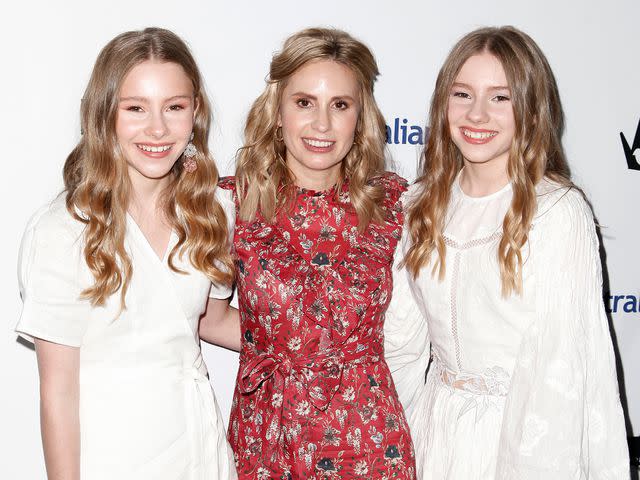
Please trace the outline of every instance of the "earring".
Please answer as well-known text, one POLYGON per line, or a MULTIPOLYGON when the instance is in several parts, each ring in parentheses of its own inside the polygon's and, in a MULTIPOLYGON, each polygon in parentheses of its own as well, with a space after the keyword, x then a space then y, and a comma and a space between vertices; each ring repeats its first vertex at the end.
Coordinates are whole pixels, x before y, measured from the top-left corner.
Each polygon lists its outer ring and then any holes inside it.
POLYGON ((276 141, 281 142, 284 140, 281 126, 278 126, 275 131, 275 137, 276 141))
POLYGON ((194 158, 198 152, 197 148, 195 146, 192 142, 195 134, 191 133, 190 139, 183 153, 183 168, 186 172, 190 173, 194 172, 197 168, 197 164, 194 158))

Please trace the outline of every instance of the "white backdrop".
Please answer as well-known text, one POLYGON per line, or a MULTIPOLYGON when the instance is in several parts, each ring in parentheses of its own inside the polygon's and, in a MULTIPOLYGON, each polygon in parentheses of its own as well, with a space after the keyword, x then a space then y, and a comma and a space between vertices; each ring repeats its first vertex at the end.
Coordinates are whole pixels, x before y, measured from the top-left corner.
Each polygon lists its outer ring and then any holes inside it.
MULTIPOLYGON (((630 420, 638 436, 640 429, 640 378, 637 373, 640 343, 640 315, 638 311, 640 254, 637 247, 640 236, 637 213, 640 172, 628 169, 619 135, 622 131, 631 146, 640 117, 638 28, 639 0, 579 1, 542 0, 522 2, 496 0, 443 2, 415 1, 394 2, 327 0, 320 2, 281 1, 251 2, 112 0, 105 2, 24 0, 3 5, 0 39, 0 136, 5 164, 0 199, 5 232, 0 238, 2 308, 0 426, 0 478, 31 479, 45 478, 39 437, 37 368, 33 351, 17 342, 13 329, 21 308, 16 279, 16 263, 20 236, 31 213, 62 189, 61 169, 65 158, 79 138, 79 102, 98 51, 111 38, 122 31, 154 25, 172 29, 189 42, 201 67, 215 108, 212 146, 222 174, 232 174, 234 152, 241 144, 242 123, 252 101, 261 92, 271 56, 287 35, 301 28, 316 25, 342 27, 367 43, 376 55, 382 74, 375 92, 388 124, 425 125, 427 107, 438 69, 452 44, 463 34, 478 26, 512 24, 532 34, 546 53, 557 77, 567 119, 565 144, 576 181, 590 196, 603 231, 612 296, 619 296, 613 317, 623 369, 630 420)), ((238 356, 212 347, 205 347, 205 354, 221 408, 228 415, 238 356)), ((420 145, 396 144, 388 146, 399 172, 413 180, 420 145)))

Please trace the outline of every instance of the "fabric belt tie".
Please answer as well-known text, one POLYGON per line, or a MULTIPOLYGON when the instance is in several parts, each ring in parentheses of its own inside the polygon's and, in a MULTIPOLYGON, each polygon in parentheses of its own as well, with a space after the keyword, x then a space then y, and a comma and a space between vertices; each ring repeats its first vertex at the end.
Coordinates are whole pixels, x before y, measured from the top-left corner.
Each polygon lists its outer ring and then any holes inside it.
POLYGON ((346 354, 341 350, 333 349, 311 356, 300 356, 295 358, 282 354, 274 355, 263 353, 255 356, 242 367, 239 379, 239 390, 246 395, 253 394, 259 389, 265 390, 265 398, 270 398, 273 409, 272 413, 266 421, 267 429, 265 436, 269 443, 265 450, 267 460, 272 463, 277 457, 277 453, 288 459, 289 455, 286 448, 286 426, 292 419, 290 414, 288 419, 284 412, 284 405, 294 405, 293 400, 298 400, 298 390, 291 385, 289 379, 293 378, 303 386, 306 398, 313 407, 319 410, 325 410, 340 387, 344 369, 359 365, 366 365, 378 362, 383 353, 372 353, 370 345, 346 354))

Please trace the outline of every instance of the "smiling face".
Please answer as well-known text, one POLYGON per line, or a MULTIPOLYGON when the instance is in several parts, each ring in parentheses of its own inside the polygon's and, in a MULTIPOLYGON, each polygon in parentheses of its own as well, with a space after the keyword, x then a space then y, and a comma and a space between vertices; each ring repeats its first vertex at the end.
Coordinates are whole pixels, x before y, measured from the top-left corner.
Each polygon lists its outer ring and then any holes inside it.
POLYGON ((300 68, 290 77, 282 94, 277 124, 282 128, 282 135, 286 150, 286 164, 295 176, 295 181, 298 186, 318 190, 329 188, 338 181, 342 162, 352 146, 360 109, 358 84, 354 73, 347 67, 335 61, 324 60, 308 63, 300 68))
POLYGON ((182 153, 188 142, 192 131, 195 107, 192 83, 179 64, 149 60, 136 65, 126 76, 120 89, 118 109, 116 120, 116 134, 118 143, 126 158, 130 177, 134 185, 141 180, 164 181, 175 162, 182 153))
POLYGON ((506 172, 510 149, 515 133, 515 121, 510 91, 504 70, 499 60, 492 54, 485 52, 470 57, 461 68, 451 89, 448 105, 448 117, 450 133, 453 141, 463 156, 465 165, 474 165, 491 164, 491 168, 506 172))

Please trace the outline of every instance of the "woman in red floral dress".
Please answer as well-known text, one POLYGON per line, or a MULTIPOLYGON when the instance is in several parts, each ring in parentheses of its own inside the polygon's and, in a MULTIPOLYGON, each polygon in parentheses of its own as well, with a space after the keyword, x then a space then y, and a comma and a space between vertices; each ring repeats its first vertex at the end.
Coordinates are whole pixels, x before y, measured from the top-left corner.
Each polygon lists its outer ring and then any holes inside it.
POLYGON ((383 170, 385 133, 384 122, 373 97, 373 84, 379 71, 369 48, 342 31, 326 29, 309 29, 291 36, 272 62, 267 88, 252 106, 245 131, 246 145, 239 154, 237 177, 221 182, 221 186, 234 191, 237 207, 234 244, 243 341, 229 430, 240 479, 319 479, 324 478, 415 479, 413 448, 405 418, 383 355, 383 321, 392 286, 391 264, 403 221, 401 194, 407 189, 404 180, 383 170))

